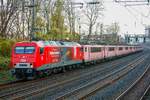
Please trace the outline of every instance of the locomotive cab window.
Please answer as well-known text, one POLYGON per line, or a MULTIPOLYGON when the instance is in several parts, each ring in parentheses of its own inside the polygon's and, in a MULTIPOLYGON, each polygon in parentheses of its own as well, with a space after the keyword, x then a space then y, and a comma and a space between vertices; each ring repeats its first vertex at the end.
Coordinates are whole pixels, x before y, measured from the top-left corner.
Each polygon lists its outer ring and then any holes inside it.
POLYGON ((15 48, 15 53, 18 54, 31 54, 35 52, 35 47, 29 46, 24 46, 26 47, 21 46, 23 47, 19 46, 15 48))
POLYGON ((18 54, 23 54, 24 52, 24 47, 16 47, 15 49, 15 53, 18 54))

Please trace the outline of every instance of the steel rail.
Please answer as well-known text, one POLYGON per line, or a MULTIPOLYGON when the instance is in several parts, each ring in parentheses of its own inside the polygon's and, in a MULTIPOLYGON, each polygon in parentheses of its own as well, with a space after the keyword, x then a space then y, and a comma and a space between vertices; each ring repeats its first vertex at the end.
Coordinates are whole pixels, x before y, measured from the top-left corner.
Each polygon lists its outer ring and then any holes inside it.
POLYGON ((133 84, 122 93, 121 92, 121 96, 120 94, 116 99, 117 100, 121 100, 121 98, 127 94, 137 83, 141 80, 150 67, 150 64, 148 64, 146 70, 144 72, 133 84))
POLYGON ((129 64, 122 68, 103 77, 103 78, 95 80, 95 81, 90 82, 87 84, 72 91, 62 95, 62 96, 57 97, 57 98, 55 99, 60 100, 71 97, 71 96, 75 96, 78 98, 76 99, 81 99, 81 100, 85 97, 98 89, 102 88, 110 84, 116 80, 123 76, 127 73, 129 72, 129 70, 133 70, 134 68, 135 67, 140 63, 144 61, 147 56, 144 56, 146 57, 142 57, 144 58, 139 60, 141 61, 138 60, 138 62, 136 62, 129 64), (86 93, 84 92, 79 92, 83 90, 83 91, 87 91, 86 88, 88 88, 93 86, 96 85, 96 87, 97 88, 93 87, 91 90, 87 90, 91 92, 86 93), (131 67, 126 72, 124 71, 127 67, 131 67), (113 77, 116 75, 116 78, 113 77), (99 84, 97 85, 95 84, 99 84), (114 80, 111 80, 112 79, 114 80))
MULTIPOLYGON (((17 87, 17 90, 15 92, 13 91, 12 92, 8 91, 7 93, 1 93, 0 96, 1 97, 9 96, 10 94, 14 94, 25 90, 31 88, 36 87, 40 84, 34 85, 35 82, 39 82, 39 80, 34 82, 29 82, 32 84, 23 85, 22 87, 22 83, 20 87, 17 87), (33 87, 32 85, 33 83, 33 87)), ((81 75, 77 77, 79 78, 80 77, 85 77, 87 75, 98 72, 99 71, 106 69, 105 68, 98 70, 97 71, 97 67, 94 71, 87 73, 82 76, 81 75)), ((115 65, 120 64, 120 62, 114 62, 116 63, 112 62, 111 64, 112 65, 108 67, 110 67, 117 66, 115 65)), ((23 83, 26 84, 26 83, 27 82, 23 83)), ((16 90, 14 89, 13 89, 12 90, 16 90)), ((141 57, 142 57, 142 56, 141 55, 141 57)), ((122 63, 122 62, 121 61, 121 63, 122 63)), ((17 83, 17 85, 18 85, 18 84, 17 83)))
POLYGON ((140 100, 143 100, 144 97, 150 88, 150 84, 147 89, 146 89, 144 93, 141 97, 140 100))
MULTIPOLYGON (((5 84, 1 84, 0 86, 0 90, 1 90, 13 87, 18 87, 20 85, 26 85, 31 83, 29 82, 34 83, 36 83, 40 81, 40 80, 44 81, 43 80, 47 79, 47 76, 46 78, 42 78, 39 80, 25 81, 25 82, 21 80, 20 80, 9 82, 5 84)), ((110 63, 111 66, 112 64, 118 62, 118 60, 116 60, 110 63)), ((140 55, 135 55, 138 57, 142 55, 143 54, 138 54, 140 55)), ((124 59, 118 59, 122 61, 124 59)), ((129 57, 129 56, 128 55, 128 57, 129 57)), ((108 61, 108 63, 109 63, 109 62, 108 61)), ((94 66, 95 66, 95 65, 94 64, 94 66)), ((97 66, 97 65, 96 64, 96 66, 97 66)), ((103 66, 103 65, 102 64, 102 66, 103 66)))
MULTIPOLYGON (((10 99, 24 98, 28 96, 28 95, 32 95, 33 94, 34 95, 41 92, 42 91, 44 91, 50 88, 59 86, 63 84, 65 84, 78 79, 82 77, 80 76, 67 80, 65 80, 61 82, 47 86, 48 87, 44 87, 40 89, 36 89, 33 93, 33 91, 31 92, 27 90, 26 89, 24 90, 29 92, 26 92, 26 94, 22 94, 21 96, 21 94, 18 96, 13 97, 10 99)), ((139 61, 143 56, 140 56, 142 57, 138 58, 139 61)), ((87 76, 86 75, 86 74, 82 76, 83 77, 87 76)), ((135 62, 137 60, 136 58, 135 62)), ((96 72, 95 70, 94 74, 96 72)), ((5 95, 4 97, 6 97, 5 95)), ((92 71, 92 73, 93 73, 93 72, 92 71)), ((89 76, 89 73, 88 74, 89 76)), ((20 92, 21 92, 21 91, 20 90, 20 92)), ((23 91, 22 90, 22 92, 23 92, 23 91)), ((8 95, 7 94, 7 96, 8 96, 8 95)))
MULTIPOLYGON (((4 97, 4 96, 7 96, 10 95, 12 93, 13 94, 17 93, 18 92, 24 91, 27 90, 32 87, 33 88, 35 87, 36 88, 36 85, 38 86, 36 83, 36 82, 33 82, 33 83, 31 82, 31 84, 29 84, 22 87, 21 85, 20 88, 18 88, 18 90, 15 91, 14 92, 12 91, 11 93, 9 90, 8 93, 5 94, 0 94, 1 95, 0 97, 4 97), (34 86, 30 85, 33 84, 34 86), (29 86, 29 88, 27 86, 29 86), (30 87, 30 86, 32 86, 30 87)), ((91 74, 91 73, 95 73, 97 70, 93 72, 90 72, 86 74, 91 74)), ((139 57, 139 59, 142 58, 142 56, 140 58, 139 55, 136 56, 139 57)), ((55 86, 55 85, 59 85, 59 84, 56 84, 54 85, 55 86)), ((114 64, 114 65, 117 65, 117 64, 114 64)), ((111 63, 110 65, 112 65, 111 63)), ((14 88, 13 90, 15 90, 14 88)), ((99 71, 101 71, 99 70, 99 71)), ((37 82, 38 83, 38 81, 37 82)), ((97 69, 97 68, 96 68, 97 69)), ((104 69, 104 68, 103 68, 104 69)), ((81 77, 81 76, 80 76, 81 77)), ((84 76, 83 76, 84 77, 84 76)), ((25 83, 26 83, 26 82, 25 83)), ((40 85, 39 85, 40 86, 40 85)))

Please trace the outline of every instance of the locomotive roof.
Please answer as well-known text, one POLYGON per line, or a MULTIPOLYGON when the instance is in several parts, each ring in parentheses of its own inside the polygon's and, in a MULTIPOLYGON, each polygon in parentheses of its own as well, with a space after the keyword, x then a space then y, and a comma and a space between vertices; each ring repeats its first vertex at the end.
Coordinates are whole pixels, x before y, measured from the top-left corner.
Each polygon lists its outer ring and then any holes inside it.
POLYGON ((50 45, 55 46, 81 46, 79 43, 75 42, 71 42, 57 41, 38 41, 37 44, 41 46, 46 46, 50 45))
MULTIPOLYGON (((22 43, 20 44, 25 43, 35 43, 40 46, 42 47, 47 46, 81 46, 79 43, 75 42, 68 42, 64 41, 66 42, 62 41, 31 41, 33 42, 25 41, 21 41, 23 42, 19 42, 16 44, 20 43, 18 44, 22 43)), ((121 47, 129 47, 138 46, 136 45, 81 45, 84 46, 90 46, 88 47, 93 46, 99 46, 112 47, 116 47, 114 46, 121 47)))

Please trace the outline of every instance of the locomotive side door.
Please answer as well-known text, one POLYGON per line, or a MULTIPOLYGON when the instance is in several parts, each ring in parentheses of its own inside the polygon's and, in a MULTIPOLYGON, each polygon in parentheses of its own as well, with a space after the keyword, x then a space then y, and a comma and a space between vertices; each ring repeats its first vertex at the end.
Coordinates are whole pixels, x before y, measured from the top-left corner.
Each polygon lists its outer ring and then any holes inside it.
POLYGON ((44 49, 45 51, 44 47, 40 47, 40 65, 45 64, 45 58, 44 49))

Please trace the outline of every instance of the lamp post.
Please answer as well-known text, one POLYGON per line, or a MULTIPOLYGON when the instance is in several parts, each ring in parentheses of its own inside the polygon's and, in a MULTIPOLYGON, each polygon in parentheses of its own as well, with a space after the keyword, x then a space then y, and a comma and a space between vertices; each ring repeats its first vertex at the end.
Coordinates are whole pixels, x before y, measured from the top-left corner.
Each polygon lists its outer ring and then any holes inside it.
MULTIPOLYGON (((26 5, 24 6, 30 8, 29 12, 29 16, 31 13, 32 15, 31 27, 29 35, 31 37, 29 37, 31 42, 33 40, 35 39, 34 33, 35 31, 35 26, 36 14, 36 10, 35 6, 36 8, 35 0, 32 0, 30 5, 26 5)), ((28 24, 29 26, 29 23, 28 24)), ((28 27, 28 29, 29 29, 29 28, 28 27)))
POLYGON ((35 35, 34 31, 35 32, 34 28, 35 30, 35 25, 36 15, 35 2, 35 0, 32 0, 32 26, 31 31, 30 35, 31 33, 30 37, 31 35, 30 39, 33 40, 34 40, 35 36, 35 35))

